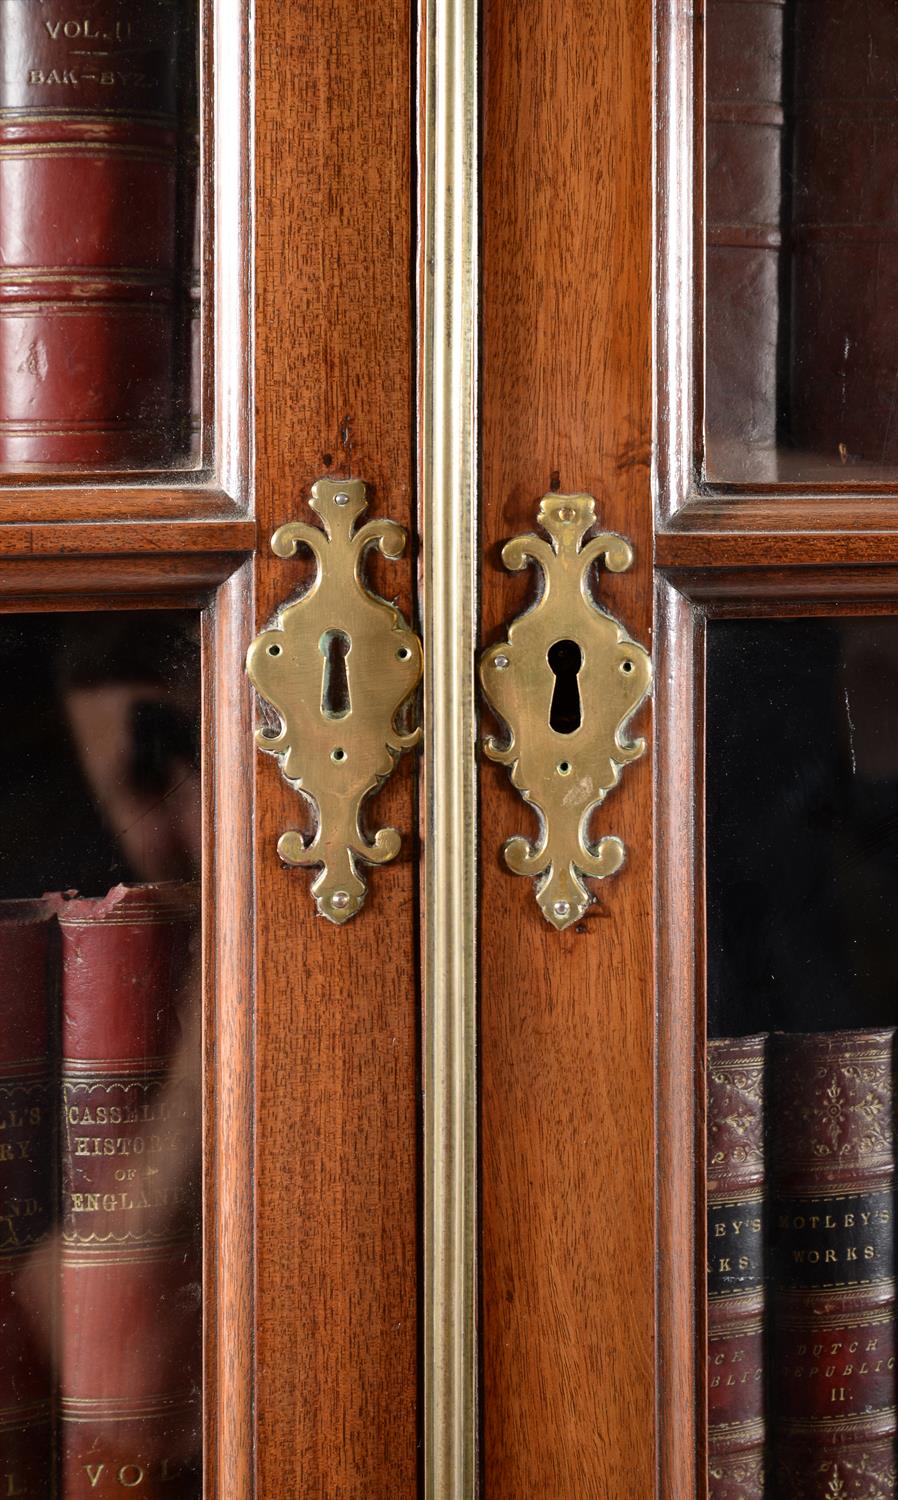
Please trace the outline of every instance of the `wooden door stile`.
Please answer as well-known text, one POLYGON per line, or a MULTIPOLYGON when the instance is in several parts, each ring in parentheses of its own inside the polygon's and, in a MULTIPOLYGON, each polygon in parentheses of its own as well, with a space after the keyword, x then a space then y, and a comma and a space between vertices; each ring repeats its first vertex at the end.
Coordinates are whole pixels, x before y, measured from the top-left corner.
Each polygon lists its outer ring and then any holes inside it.
MULTIPOLYGON (((308 872, 282 866, 274 849, 281 831, 303 826, 303 808, 267 757, 256 756, 256 1163, 258 1492, 346 1500, 411 1500, 417 1489, 417 1072, 419 1037, 416 970, 415 765, 410 756, 377 801, 378 816, 404 832, 400 861, 372 872, 365 908, 341 929, 315 916, 308 872)), ((302 562, 273 557, 266 539, 288 519, 316 520, 307 507, 310 484, 320 476, 359 477, 369 486, 369 516, 389 515, 413 530, 413 350, 412 12, 401 0, 316 0, 299 7, 263 0, 256 8, 256 497, 261 543, 256 562, 256 624, 261 628, 308 574, 302 562)), ((412 563, 407 557, 383 576, 410 615, 412 563)))
MULTIPOLYGON (((528 882, 509 876, 499 851, 509 834, 532 831, 532 817, 496 766, 485 765, 481 777, 481 928, 483 1466, 488 1500, 517 1500, 525 1494, 598 1498, 653 1493, 653 1188, 651 771, 648 756, 632 768, 595 819, 595 829, 623 837, 629 858, 582 923, 559 935, 544 922, 528 882)), ((602 576, 603 600, 637 640, 650 643, 652 554, 650 490, 651 206, 651 17, 648 5, 537 0, 525 5, 485 4, 483 14, 482 340, 481 344, 483 635, 488 642, 521 606, 532 579, 510 580, 497 561, 501 542, 534 526, 537 502, 550 489, 594 494, 602 527, 623 532, 635 545, 636 565, 621 577, 602 576)), ((633 732, 650 735, 650 710, 643 709, 633 732)))

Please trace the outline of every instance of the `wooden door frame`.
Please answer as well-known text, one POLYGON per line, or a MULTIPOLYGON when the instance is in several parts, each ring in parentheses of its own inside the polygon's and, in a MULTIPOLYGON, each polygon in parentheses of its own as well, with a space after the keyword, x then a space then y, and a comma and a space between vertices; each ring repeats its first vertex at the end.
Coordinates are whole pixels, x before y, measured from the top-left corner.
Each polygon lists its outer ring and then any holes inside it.
POLYGON ((732 619, 776 619, 898 616, 898 576, 892 536, 887 536, 879 565, 853 566, 845 564, 845 537, 816 537, 815 553, 826 543, 830 563, 813 561, 804 566, 715 566, 706 562, 706 538, 682 537, 682 553, 693 543, 697 565, 656 571, 656 1004, 657 1190, 656 1261, 659 1500, 700 1500, 707 1492, 705 1085, 707 1015, 705 873, 705 766, 714 749, 704 733, 707 622, 732 619))

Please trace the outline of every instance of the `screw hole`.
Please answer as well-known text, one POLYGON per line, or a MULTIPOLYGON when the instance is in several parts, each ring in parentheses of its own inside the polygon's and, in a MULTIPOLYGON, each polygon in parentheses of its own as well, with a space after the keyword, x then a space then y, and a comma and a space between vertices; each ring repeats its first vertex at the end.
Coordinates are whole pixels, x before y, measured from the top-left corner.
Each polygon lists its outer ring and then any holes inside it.
POLYGON ((337 747, 331 752, 331 757, 333 761, 338 763, 344 761, 346 758, 346 751, 341 747, 337 747))
POLYGON ((271 644, 267 649, 267 654, 273 657, 279 656, 282 652, 281 646, 276 644, 271 644))
POLYGON ((631 659, 625 659, 621 664, 621 671, 627 674, 631 673, 635 667, 631 659))
POLYGON ((412 654, 408 647, 403 646, 397 650, 396 655, 399 660, 408 660, 412 654))
POLYGON ((561 761, 556 767, 558 774, 565 776, 569 775, 572 769, 570 761, 561 761))

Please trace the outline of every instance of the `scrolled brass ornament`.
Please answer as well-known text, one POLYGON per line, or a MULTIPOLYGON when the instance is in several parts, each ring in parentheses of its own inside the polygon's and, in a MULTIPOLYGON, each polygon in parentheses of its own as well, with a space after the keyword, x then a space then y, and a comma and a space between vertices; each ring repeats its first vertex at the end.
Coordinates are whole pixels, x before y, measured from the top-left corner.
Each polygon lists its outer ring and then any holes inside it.
POLYGON ((255 732, 258 748, 277 757, 285 780, 317 809, 317 830, 309 841, 298 831, 283 832, 276 847, 283 862, 295 866, 323 866, 311 888, 320 914, 337 925, 348 921, 363 905, 367 888, 361 866, 385 864, 398 854, 402 839, 395 828, 380 828, 368 839, 360 824, 361 806, 391 773, 401 752, 418 744, 422 730, 402 726, 398 717, 417 687, 422 671, 422 645, 397 608, 371 591, 363 577, 366 554, 374 547, 392 561, 401 557, 407 539, 403 528, 391 520, 373 520, 355 528, 367 505, 363 481, 320 479, 312 486, 310 506, 322 519, 324 529, 300 522, 288 522, 276 531, 270 544, 278 557, 289 558, 305 546, 315 557, 316 576, 302 595, 280 609, 271 627, 254 639, 247 653, 247 671, 259 695, 278 712, 280 727, 263 726, 255 732))
POLYGON ((591 580, 592 566, 601 560, 611 572, 625 572, 634 560, 630 542, 613 532, 585 538, 596 522, 595 501, 590 495, 550 493, 542 498, 537 519, 547 536, 530 533, 514 538, 503 547, 503 563, 512 572, 532 563, 543 575, 535 603, 509 626, 506 639, 487 648, 481 657, 480 680, 489 706, 509 731, 506 741, 490 735, 483 743, 488 757, 509 767, 512 782, 536 813, 540 829, 535 840, 516 835, 504 844, 504 859, 512 872, 535 878, 537 901, 547 920, 559 931, 581 919, 593 899, 586 878, 605 878, 620 869, 626 853, 622 841, 611 834, 590 843, 589 818, 619 780, 621 769, 644 754, 645 740, 628 738, 627 723, 651 691, 650 655, 595 600, 591 580))

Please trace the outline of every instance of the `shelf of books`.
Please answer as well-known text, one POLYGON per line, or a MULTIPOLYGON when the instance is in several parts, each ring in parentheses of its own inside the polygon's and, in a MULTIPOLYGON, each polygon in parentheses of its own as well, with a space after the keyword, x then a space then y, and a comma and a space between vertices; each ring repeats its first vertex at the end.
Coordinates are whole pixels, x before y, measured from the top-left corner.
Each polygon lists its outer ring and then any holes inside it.
POLYGON ((200 378, 197 4, 187 0, 86 0, 75 10, 49 8, 38 0, 2 0, 0 21, 0 471, 47 475, 69 470, 187 469, 198 466, 200 378))
POLYGON ((704 474, 710 482, 743 483, 895 482, 898 470, 898 428, 893 419, 895 319, 895 178, 898 167, 898 107, 893 79, 898 45, 898 10, 890 0, 871 0, 862 10, 847 0, 708 0, 705 37, 705 331, 704 474))
POLYGON ((0 804, 0 1329, 0 1493, 12 1497, 79 1497, 131 1489, 188 1500, 201 1495, 201 1338, 198 876, 199 872, 199 659, 195 617, 175 612, 0 617, 0 681, 6 721, 18 731, 3 738, 0 804))
POLYGON ((894 1027, 898 990, 898 618, 711 621, 708 634, 707 787, 708 1006, 707 1112, 709 1496, 720 1500, 886 1500, 896 1494, 894 1027))

